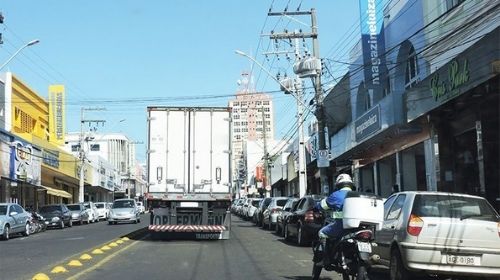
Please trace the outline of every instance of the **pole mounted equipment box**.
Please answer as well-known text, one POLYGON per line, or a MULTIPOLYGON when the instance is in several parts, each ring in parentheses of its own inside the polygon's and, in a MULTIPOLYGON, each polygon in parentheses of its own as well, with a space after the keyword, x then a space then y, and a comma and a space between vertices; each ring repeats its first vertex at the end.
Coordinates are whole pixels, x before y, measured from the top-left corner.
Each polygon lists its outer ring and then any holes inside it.
POLYGON ((222 239, 228 239, 230 230, 231 176, 231 126, 230 109, 225 107, 148 107, 148 191, 146 197, 151 214, 149 230, 155 234, 171 238, 222 239))

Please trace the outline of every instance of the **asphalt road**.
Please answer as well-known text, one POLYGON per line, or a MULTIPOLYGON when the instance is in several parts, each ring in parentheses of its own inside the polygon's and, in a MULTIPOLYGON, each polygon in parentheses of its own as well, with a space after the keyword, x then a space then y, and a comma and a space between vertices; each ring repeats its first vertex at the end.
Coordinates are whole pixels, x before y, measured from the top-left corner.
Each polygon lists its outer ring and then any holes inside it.
MULTIPOLYGON (((310 247, 300 247, 291 243, 284 242, 282 238, 269 231, 263 230, 256 227, 251 223, 233 216, 232 225, 232 234, 230 240, 198 241, 152 241, 147 238, 137 242, 132 246, 111 259, 107 263, 93 269, 82 275, 77 279, 174 279, 178 280, 189 279, 203 280, 222 279, 232 280, 241 279, 292 279, 296 280, 311 279, 311 265, 312 251, 310 247)), ((322 272, 323 279, 342 279, 338 274, 331 272, 322 272)))
POLYGON ((32 279, 36 273, 44 271, 49 271, 54 267, 70 257, 120 237, 136 230, 147 226, 150 218, 146 215, 141 215, 141 224, 127 224, 109 225, 104 221, 87 225, 75 225, 71 228, 57 229, 49 229, 44 232, 34 234, 27 237, 13 236, 9 241, 0 241, 0 280, 32 279))

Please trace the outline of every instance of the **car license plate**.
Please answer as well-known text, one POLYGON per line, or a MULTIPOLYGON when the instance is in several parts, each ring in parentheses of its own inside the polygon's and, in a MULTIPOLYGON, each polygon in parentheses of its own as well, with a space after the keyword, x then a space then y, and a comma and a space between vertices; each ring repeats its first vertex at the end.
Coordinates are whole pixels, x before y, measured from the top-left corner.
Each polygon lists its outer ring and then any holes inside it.
POLYGON ((448 264, 462 265, 468 265, 479 266, 480 264, 480 257, 476 256, 469 256, 451 255, 447 255, 446 258, 446 260, 448 264))
POLYGON ((367 242, 359 242, 357 243, 359 252, 363 252, 370 253, 372 252, 371 244, 367 242))

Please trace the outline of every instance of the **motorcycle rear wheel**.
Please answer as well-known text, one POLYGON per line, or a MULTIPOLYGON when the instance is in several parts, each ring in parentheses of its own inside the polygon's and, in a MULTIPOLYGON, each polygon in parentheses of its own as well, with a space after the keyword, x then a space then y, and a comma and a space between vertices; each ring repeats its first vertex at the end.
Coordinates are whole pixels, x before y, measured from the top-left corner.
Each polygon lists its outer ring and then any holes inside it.
POLYGON ((362 265, 360 266, 358 266, 357 277, 356 275, 356 280, 369 280, 368 274, 366 266, 362 265))

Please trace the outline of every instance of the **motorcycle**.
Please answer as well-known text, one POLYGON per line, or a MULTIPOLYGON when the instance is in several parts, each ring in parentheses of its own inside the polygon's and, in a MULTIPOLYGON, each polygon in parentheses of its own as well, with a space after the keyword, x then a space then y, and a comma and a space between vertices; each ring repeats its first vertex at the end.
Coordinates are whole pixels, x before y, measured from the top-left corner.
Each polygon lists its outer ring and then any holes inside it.
POLYGON ((343 280, 369 280, 368 272, 371 266, 380 256, 372 254, 372 247, 377 245, 374 241, 374 228, 370 225, 360 225, 360 227, 353 229, 344 230, 344 234, 338 239, 334 241, 327 238, 326 247, 321 250, 321 244, 317 241, 313 246, 313 250, 314 256, 313 260, 312 279, 317 280, 324 268, 327 271, 335 271, 342 274, 343 280), (330 261, 323 261, 327 259, 330 261))
POLYGON ((45 222, 45 218, 38 213, 34 211, 31 211, 30 214, 29 222, 30 226, 30 234, 46 231, 47 226, 45 222))

